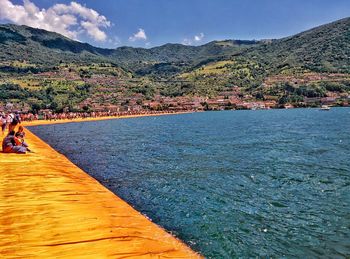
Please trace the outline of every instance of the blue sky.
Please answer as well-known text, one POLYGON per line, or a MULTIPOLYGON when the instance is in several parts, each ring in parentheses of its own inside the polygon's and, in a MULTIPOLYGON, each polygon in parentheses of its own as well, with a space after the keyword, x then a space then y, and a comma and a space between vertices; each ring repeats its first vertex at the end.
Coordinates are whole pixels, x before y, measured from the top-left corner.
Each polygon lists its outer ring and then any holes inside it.
MULTIPOLYGON (((21 18, 0 10, 0 22, 25 23, 30 26, 48 28, 63 33, 69 37, 90 43, 94 45, 112 48, 125 45, 131 46, 150 47, 161 45, 169 42, 199 45, 213 40, 228 39, 255 39, 278 38, 291 35, 316 26, 350 16, 350 0, 344 0, 98 0, 75 0, 79 8, 72 6, 71 1, 61 0, 26 0, 28 7, 21 18), (68 14, 83 19, 81 23, 60 28, 54 25, 47 27, 50 22, 51 12, 46 12, 45 22, 35 20, 36 14, 42 11, 46 11, 51 8, 61 16, 68 14), (95 19, 80 16, 86 12, 79 6, 96 11, 99 16, 95 19), (54 4, 65 4, 59 8, 53 8, 54 4)), ((13 6, 19 9, 23 5, 23 1, 13 0, 0 0, 0 8, 10 10, 13 6)), ((22 10, 18 9, 15 13, 20 14, 22 10)))

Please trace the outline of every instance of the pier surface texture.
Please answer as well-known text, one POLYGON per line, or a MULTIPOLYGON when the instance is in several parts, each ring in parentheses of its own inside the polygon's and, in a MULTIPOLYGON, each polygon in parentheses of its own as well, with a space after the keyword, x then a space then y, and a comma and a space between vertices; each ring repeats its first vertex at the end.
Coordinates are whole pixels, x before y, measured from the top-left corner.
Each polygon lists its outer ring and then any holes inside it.
POLYGON ((32 133, 26 129, 26 139, 34 153, 23 155, 0 153, 0 258, 125 258, 197 258, 201 257, 180 241, 146 218, 91 177, 32 133))

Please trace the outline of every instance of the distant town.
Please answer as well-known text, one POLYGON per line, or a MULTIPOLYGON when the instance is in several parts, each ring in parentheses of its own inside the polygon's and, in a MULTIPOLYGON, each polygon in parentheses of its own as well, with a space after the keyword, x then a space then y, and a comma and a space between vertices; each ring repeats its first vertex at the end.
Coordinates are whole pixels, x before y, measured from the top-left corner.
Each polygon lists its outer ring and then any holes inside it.
MULTIPOLYGON (((177 96, 167 96, 153 90, 153 94, 147 96, 147 92, 141 90, 147 85, 156 84, 161 85, 169 82, 159 80, 155 82, 150 80, 146 81, 123 74, 119 69, 108 67, 108 73, 100 67, 96 67, 87 69, 63 65, 51 71, 10 75, 0 77, 3 84, 11 82, 9 93, 13 90, 13 96, 8 96, 9 98, 0 102, 0 110, 19 110, 25 113, 36 111, 57 112, 81 111, 86 112, 131 112, 154 111, 195 111, 218 110, 254 110, 284 108, 311 107, 319 107, 323 105, 336 106, 349 106, 350 96, 346 91, 328 91, 322 96, 303 96, 294 102, 281 102, 281 90, 275 94, 266 94, 278 85, 286 85, 296 90, 300 86, 313 84, 321 82, 327 84, 335 84, 339 82, 350 82, 349 74, 315 73, 308 73, 297 76, 290 76, 280 75, 267 77, 260 87, 264 93, 260 95, 245 92, 242 87, 235 85, 227 85, 223 91, 219 91, 213 96, 199 96, 192 94, 177 96), (51 105, 37 105, 44 102, 40 99, 43 92, 51 105), (26 91, 22 93, 16 89, 16 85, 26 91), (84 95, 80 92, 87 90, 84 95), (75 98, 74 103, 70 102, 75 98)), ((170 84, 185 84, 187 81, 171 80, 170 84)))

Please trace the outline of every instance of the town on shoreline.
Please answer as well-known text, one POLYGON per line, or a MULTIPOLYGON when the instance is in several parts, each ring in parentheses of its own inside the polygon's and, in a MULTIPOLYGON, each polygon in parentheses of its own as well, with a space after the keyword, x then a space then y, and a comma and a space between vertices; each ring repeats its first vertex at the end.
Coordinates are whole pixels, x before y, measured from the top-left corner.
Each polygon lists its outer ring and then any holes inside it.
POLYGON ((151 112, 170 112, 220 110, 246 110, 332 106, 349 106, 350 96, 350 75, 348 53, 348 37, 350 18, 347 17, 286 38, 256 41, 226 40, 213 41, 199 46, 187 46, 179 44, 169 44, 149 49, 120 47, 114 50, 102 49, 75 41, 69 41, 61 35, 38 29, 10 24, 0 26, 3 39, 0 43, 0 111, 20 111, 40 116, 58 117, 73 113, 91 116, 95 113, 106 113, 139 114, 151 112))
MULTIPOLYGON (((184 90, 192 82, 184 80, 159 81, 144 81, 136 79, 121 79, 119 75, 93 74, 88 77, 78 74, 80 73, 69 66, 63 65, 58 67, 58 71, 42 72, 26 75, 5 76, 0 93, 0 111, 18 111, 40 115, 76 113, 83 114, 104 113, 141 114, 151 112, 170 112, 193 111, 222 110, 247 110, 293 108, 331 106, 349 106, 350 94, 337 84, 348 84, 350 80, 348 74, 316 73, 310 73, 299 76, 271 76, 265 79, 261 86, 261 90, 257 90, 252 92, 246 91, 240 86, 234 84, 221 87, 219 82, 213 82, 212 88, 219 88, 213 93, 208 94, 202 93, 195 94, 163 93, 150 89, 148 85, 156 84, 160 87, 179 87, 184 90), (318 84, 322 85, 322 91, 318 88, 314 89, 307 85, 318 84), (14 82, 8 84, 8 80, 14 82)), ((197 88, 203 82, 199 80, 197 88)), ((209 75, 205 80, 211 80, 209 75)), ((116 69, 111 67, 107 69, 116 69)))

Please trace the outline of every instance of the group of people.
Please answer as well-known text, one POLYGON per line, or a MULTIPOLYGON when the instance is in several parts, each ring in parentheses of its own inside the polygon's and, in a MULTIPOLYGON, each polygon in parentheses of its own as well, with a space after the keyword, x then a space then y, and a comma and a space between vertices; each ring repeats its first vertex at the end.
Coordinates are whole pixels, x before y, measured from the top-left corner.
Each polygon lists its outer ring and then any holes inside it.
POLYGON ((2 144, 2 153, 11 153, 24 154, 27 152, 31 152, 28 145, 25 141, 25 134, 23 126, 21 126, 21 117, 19 113, 10 113, 6 114, 4 113, 0 113, 0 121, 3 139, 2 144), (6 129, 8 129, 8 134, 4 137, 6 129), (16 132, 17 125, 18 128, 16 132))
POLYGON ((132 111, 114 112, 110 111, 98 112, 63 112, 59 113, 47 112, 42 112, 40 116, 36 114, 28 113, 23 113, 20 115, 22 121, 33 121, 41 119, 46 120, 63 120, 67 119, 71 120, 78 119, 95 118, 102 117, 119 117, 123 116, 142 115, 147 115, 167 113, 175 113, 175 111, 151 111, 146 110, 142 111, 132 111))
POLYGON ((146 115, 168 113, 175 113, 175 111, 133 111, 115 112, 107 111, 105 112, 65 112, 59 113, 45 112, 40 116, 37 114, 27 113, 13 112, 5 113, 0 111, 0 124, 2 132, 2 136, 4 137, 2 144, 2 149, 4 153, 22 153, 31 152, 27 144, 24 140, 25 134, 22 126, 20 125, 22 121, 33 121, 41 119, 47 120, 82 119, 88 118, 107 117, 118 117, 132 115, 146 115), (5 136, 6 129, 8 129, 8 134, 5 136), (19 126, 17 132, 15 129, 19 126))
POLYGON ((17 125, 21 123, 21 116, 18 112, 5 114, 6 113, 2 112, 0 114, 0 121, 2 133, 3 136, 7 127, 9 130, 9 132, 15 129, 17 125))

